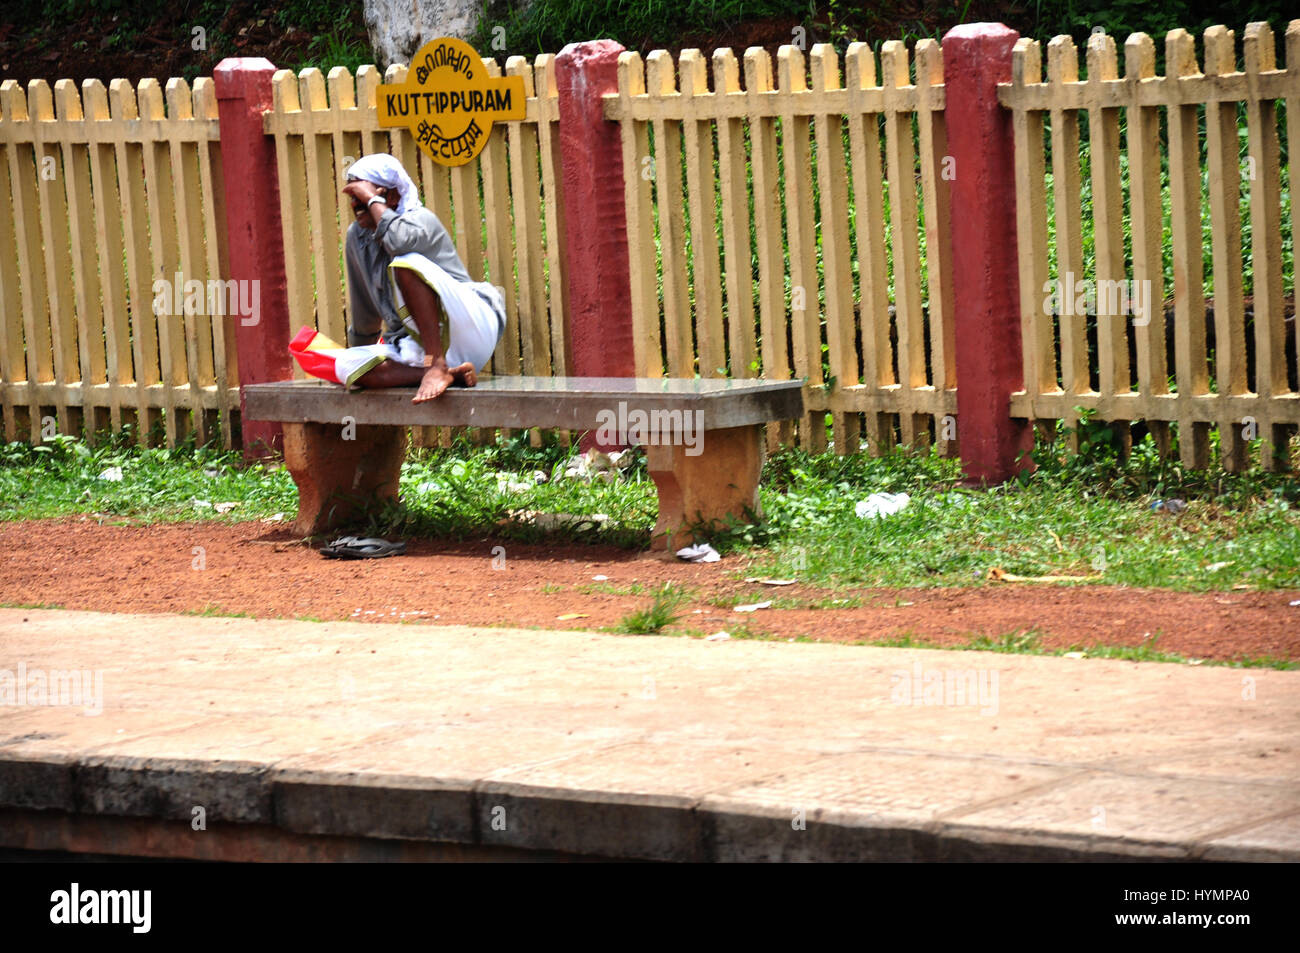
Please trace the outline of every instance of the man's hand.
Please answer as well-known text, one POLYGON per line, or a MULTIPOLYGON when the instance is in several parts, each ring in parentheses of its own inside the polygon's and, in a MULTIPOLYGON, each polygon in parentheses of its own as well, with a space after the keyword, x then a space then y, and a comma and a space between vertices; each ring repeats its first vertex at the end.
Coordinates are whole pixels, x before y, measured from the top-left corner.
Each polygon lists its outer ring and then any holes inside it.
POLYGON ((341 192, 346 195, 364 204, 380 192, 376 185, 368 181, 359 179, 347 183, 341 192))

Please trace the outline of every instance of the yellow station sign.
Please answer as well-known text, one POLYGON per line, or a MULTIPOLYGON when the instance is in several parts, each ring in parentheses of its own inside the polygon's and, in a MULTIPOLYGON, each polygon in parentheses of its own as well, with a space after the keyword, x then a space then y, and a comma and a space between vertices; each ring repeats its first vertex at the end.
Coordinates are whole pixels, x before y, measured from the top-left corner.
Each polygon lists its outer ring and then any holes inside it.
POLYGON ((421 149, 435 162, 445 166, 462 166, 476 157, 485 147, 493 122, 525 119, 526 107, 523 77, 489 77, 482 59, 469 44, 459 39, 447 37, 428 42, 416 53, 405 83, 380 85, 377 90, 378 123, 382 127, 408 127, 421 149))

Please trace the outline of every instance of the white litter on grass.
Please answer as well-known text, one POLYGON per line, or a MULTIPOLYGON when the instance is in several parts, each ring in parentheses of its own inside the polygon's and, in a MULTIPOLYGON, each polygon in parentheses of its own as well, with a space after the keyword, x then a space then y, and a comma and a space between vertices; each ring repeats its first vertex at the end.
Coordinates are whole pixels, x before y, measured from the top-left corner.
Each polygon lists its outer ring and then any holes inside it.
POLYGON ((426 481, 417 485, 416 489, 417 493, 423 494, 432 492, 438 488, 438 483, 431 481, 426 481))
POLYGON ((963 493, 951 492, 935 497, 934 502, 939 505, 962 509, 968 509, 976 505, 976 500, 971 496, 963 493))
POLYGON ((1233 564, 1231 561, 1223 561, 1211 564, 1205 568, 1207 572, 1216 572, 1233 564))
POLYGON ((720 631, 706 637, 704 641, 716 642, 730 640, 731 638, 730 634, 725 631, 720 631))
POLYGON ((858 518, 881 518, 898 512, 908 505, 910 497, 907 493, 900 493, 896 494, 881 492, 871 494, 867 499, 858 502, 855 507, 855 512, 858 518))
POLYGON ((713 547, 706 543, 696 544, 676 551, 676 555, 683 560, 700 563, 712 563, 720 560, 720 555, 713 547))
POLYGON ((111 467, 103 471, 98 475, 98 479, 110 482, 121 482, 123 479, 123 471, 121 467, 111 467))
POLYGON ((207 509, 212 508, 212 504, 208 501, 195 499, 193 503, 196 508, 203 509, 207 509))
POLYGON ((235 501, 233 502, 226 502, 216 503, 213 508, 219 514, 223 514, 229 512, 240 505, 240 501, 235 501))
POLYGON ((751 604, 735 606, 733 611, 738 612, 753 612, 762 609, 770 608, 772 604, 771 600, 751 604))
POLYGON ((536 482, 524 482, 515 480, 511 474, 505 473, 496 473, 495 477, 497 485, 497 492, 503 494, 508 492, 516 494, 530 491, 535 488, 536 482))
POLYGON ((264 523, 273 523, 283 521, 286 515, 282 512, 278 512, 267 518, 260 521, 264 523))

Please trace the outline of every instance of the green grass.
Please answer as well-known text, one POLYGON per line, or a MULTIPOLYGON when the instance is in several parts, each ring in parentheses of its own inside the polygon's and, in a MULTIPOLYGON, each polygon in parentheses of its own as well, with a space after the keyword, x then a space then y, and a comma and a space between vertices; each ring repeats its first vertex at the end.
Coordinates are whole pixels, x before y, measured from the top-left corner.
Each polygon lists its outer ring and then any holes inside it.
MULTIPOLYGON (((958 463, 929 453, 896 452, 879 458, 784 450, 767 461, 761 492, 764 520, 716 528, 709 536, 738 575, 790 578, 831 591, 802 597, 757 585, 742 595, 714 598, 716 606, 770 599, 780 608, 825 609, 862 604, 847 588, 985 585, 991 567, 1026 576, 1084 576, 1086 583, 1201 590, 1300 588, 1300 484, 1290 474, 1184 470, 1176 459, 1161 460, 1150 442, 1141 443, 1123 460, 1101 431, 1088 430, 1085 454, 1066 454, 1064 432, 1035 449, 1036 473, 997 488, 962 489, 958 463), (912 497, 906 509, 884 519, 858 519, 853 506, 874 491, 906 492, 912 497), (1185 498, 1188 510, 1174 518, 1150 510, 1154 498, 1185 498)), ((525 436, 478 448, 461 441, 446 450, 413 453, 402 471, 403 506, 388 506, 364 530, 389 536, 459 539, 474 535, 542 542, 601 542, 636 548, 646 546, 656 513, 655 490, 639 462, 615 485, 561 480, 534 486, 531 471, 558 472, 571 450, 559 444, 530 447, 525 436), (610 518, 547 530, 517 515, 525 510, 610 518), (500 475, 527 485, 517 492, 504 487, 500 475)), ((276 465, 243 467, 237 455, 202 448, 142 449, 121 438, 94 446, 62 436, 42 446, 0 445, 0 521, 91 514, 103 521, 149 523, 209 520, 232 522, 294 515, 296 493, 288 473, 276 465), (238 502, 224 516, 201 503, 238 502), (99 478, 112 467, 122 468, 120 483, 99 478)), ((585 594, 642 595, 639 584, 593 582, 572 587, 585 594)))
POLYGON ((978 635, 961 644, 940 643, 908 633, 902 635, 857 643, 877 647, 926 649, 951 651, 966 650, 1061 657, 1080 653, 1088 658, 1100 658, 1147 662, 1156 662, 1241 668, 1267 668, 1281 670, 1300 670, 1300 662, 1268 656, 1243 656, 1230 660, 1205 660, 1157 649, 1159 633, 1135 646, 1118 646, 1074 644, 1065 648, 1047 649, 1040 644, 1044 633, 1033 627, 1006 633, 996 637, 978 635))
POLYGON ((654 595, 650 604, 647 608, 630 613, 622 619, 616 630, 631 634, 654 634, 675 621, 679 616, 678 608, 689 597, 689 593, 669 583, 665 583, 654 595))

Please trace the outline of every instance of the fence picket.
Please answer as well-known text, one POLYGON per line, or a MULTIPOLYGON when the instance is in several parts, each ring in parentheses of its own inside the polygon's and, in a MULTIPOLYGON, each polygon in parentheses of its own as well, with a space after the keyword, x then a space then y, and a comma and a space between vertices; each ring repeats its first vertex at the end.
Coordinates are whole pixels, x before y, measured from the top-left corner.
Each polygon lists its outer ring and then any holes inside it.
MULTIPOLYGON (((1215 380, 1218 396, 1237 395, 1247 392, 1244 339, 1243 264, 1241 247, 1239 143, 1237 133, 1236 103, 1212 102, 1206 105, 1206 142, 1211 220, 1212 269, 1214 286, 1215 344, 1215 380)), ((1233 32, 1217 25, 1205 31, 1205 75, 1222 76, 1235 72, 1235 45, 1233 32)), ((1246 445, 1240 430, 1240 423, 1229 411, 1227 401, 1217 401, 1223 409, 1218 416, 1222 462, 1228 470, 1239 470, 1246 466, 1246 445)))
MULTIPOLYGON (((1248 24, 1244 37, 1244 62, 1250 96, 1246 104, 1249 151, 1248 187, 1251 228, 1251 261, 1253 277, 1253 306, 1255 345, 1255 392, 1265 398, 1290 392, 1286 370, 1283 282, 1278 119, 1274 100, 1263 98, 1260 92, 1260 73, 1276 69, 1273 32, 1266 22, 1248 24)), ((1287 445, 1288 430, 1276 424, 1269 401, 1261 400, 1253 424, 1262 440, 1262 462, 1267 469, 1277 470, 1282 464, 1276 449, 1287 445)))
POLYGON ((126 272, 124 266, 125 250, 121 228, 122 206, 115 169, 114 145, 111 138, 106 138, 105 127, 113 128, 109 109, 107 90, 99 80, 88 80, 83 85, 83 114, 96 130, 95 142, 90 145, 91 192, 94 205, 95 244, 98 252, 104 334, 104 356, 108 389, 109 427, 116 433, 123 425, 122 407, 126 389, 132 380, 131 347, 127 301, 126 272))
MULTIPOLYGON (((726 317, 730 376, 748 379, 757 376, 754 302, 750 242, 750 220, 746 179, 747 165, 743 121, 738 117, 718 121, 717 127, 719 172, 722 207, 722 238, 725 265, 726 317)), ((715 92, 726 95, 740 95, 738 62, 730 49, 718 49, 712 58, 715 92)))
MULTIPOLYGON (((71 374, 64 384, 70 397, 79 396, 84 430, 92 435, 104 429, 107 414, 102 412, 106 378, 103 313, 100 303, 100 283, 91 194, 89 145, 64 139, 60 142, 62 163, 64 195, 73 287, 71 326, 75 328, 78 360, 69 367, 69 372, 79 368, 79 387, 75 386, 71 374)), ((71 80, 56 81, 54 91, 57 117, 61 123, 85 123, 80 95, 71 80)))
MULTIPOLYGON (((867 43, 850 44, 846 57, 846 86, 855 97, 849 122, 851 162, 855 204, 855 229, 859 279, 859 330, 866 392, 876 398, 897 391, 889 331, 888 281, 885 250, 887 239, 883 201, 880 133, 877 113, 867 111, 857 99, 865 91, 878 89, 873 54, 867 43)), ((871 453, 878 456, 893 445, 893 427, 889 415, 873 407, 864 413, 865 436, 871 453)))
MULTIPOLYGON (((822 256, 825 286, 826 316, 826 338, 829 349, 829 365, 838 389, 856 388, 859 378, 848 227, 848 187, 843 144, 843 120, 840 114, 819 113, 814 120, 820 205, 818 211, 822 229, 822 256)), ((819 92, 840 89, 839 63, 834 47, 828 44, 816 44, 811 57, 813 90, 819 92)), ((833 438, 836 452, 842 455, 857 450, 860 438, 857 420, 840 411, 832 416, 833 438)))

